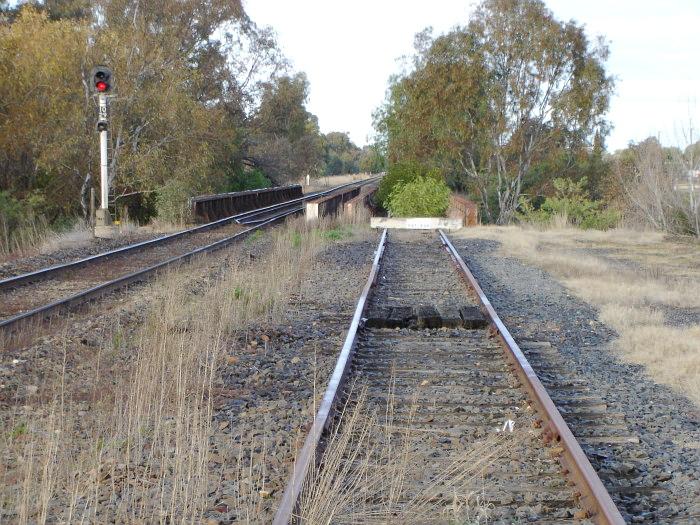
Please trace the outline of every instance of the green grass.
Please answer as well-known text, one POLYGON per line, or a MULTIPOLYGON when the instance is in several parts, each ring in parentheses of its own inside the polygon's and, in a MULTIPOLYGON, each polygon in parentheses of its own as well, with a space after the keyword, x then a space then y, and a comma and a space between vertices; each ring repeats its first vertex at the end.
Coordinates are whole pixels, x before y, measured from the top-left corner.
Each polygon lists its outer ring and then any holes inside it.
POLYGON ((348 228, 338 227, 333 229, 322 232, 322 236, 327 239, 332 241, 336 241, 351 237, 353 234, 352 230, 348 228))
POLYGON ((26 423, 23 422, 14 427, 10 433, 10 438, 14 440, 28 433, 28 428, 26 423))
POLYGON ((253 233, 246 237, 245 242, 246 245, 250 245, 264 237, 264 234, 262 230, 258 229, 253 232, 253 233))
POLYGON ((116 329, 112 335, 112 346, 115 351, 119 351, 121 349, 122 345, 124 339, 122 331, 120 329, 116 329))

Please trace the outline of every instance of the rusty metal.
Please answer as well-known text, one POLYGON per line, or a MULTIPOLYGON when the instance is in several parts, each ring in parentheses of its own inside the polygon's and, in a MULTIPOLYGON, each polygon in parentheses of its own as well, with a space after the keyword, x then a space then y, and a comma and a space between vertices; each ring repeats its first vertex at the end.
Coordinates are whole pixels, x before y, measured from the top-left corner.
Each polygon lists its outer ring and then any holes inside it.
POLYGON ((625 524, 624 520, 588 459, 525 356, 489 301, 478 282, 444 232, 440 230, 440 237, 447 250, 478 298, 495 334, 501 339, 514 366, 516 372, 535 403, 537 409, 543 420, 543 437, 548 441, 556 441, 563 451, 559 458, 563 468, 576 485, 580 494, 580 501, 582 506, 596 523, 605 524, 625 524))
POLYGON ((343 346, 319 408, 301 451, 295 462, 293 472, 290 480, 286 487, 279 507, 274 518, 273 525, 286 525, 292 520, 307 473, 312 463, 317 460, 316 453, 318 444, 323 433, 330 421, 329 416, 338 398, 338 393, 344 384, 352 361, 357 333, 360 327, 370 291, 376 283, 379 267, 384 250, 388 230, 384 229, 377 248, 369 276, 356 307, 352 321, 343 346))
POLYGON ((449 206, 447 216, 450 218, 462 219, 464 226, 475 226, 479 224, 479 208, 477 204, 464 196, 453 193, 450 197, 449 206))

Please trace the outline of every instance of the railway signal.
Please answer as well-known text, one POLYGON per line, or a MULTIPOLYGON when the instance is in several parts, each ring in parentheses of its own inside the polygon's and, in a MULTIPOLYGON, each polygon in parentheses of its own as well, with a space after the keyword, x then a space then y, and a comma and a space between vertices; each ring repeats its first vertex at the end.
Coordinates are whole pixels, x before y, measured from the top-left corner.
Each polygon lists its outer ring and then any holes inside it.
POLYGON ((112 90, 113 74, 109 67, 102 65, 98 65, 91 70, 90 77, 90 89, 92 93, 98 96, 98 105, 99 111, 98 115, 97 128, 100 138, 100 156, 101 194, 100 207, 96 214, 96 226, 110 226, 111 220, 108 209, 109 187, 108 160, 108 130, 109 126, 108 115, 108 93, 112 90))
POLYGON ((94 93, 98 94, 103 93, 108 93, 112 88, 112 73, 111 69, 105 66, 100 65, 93 68, 91 72, 91 87, 94 93))

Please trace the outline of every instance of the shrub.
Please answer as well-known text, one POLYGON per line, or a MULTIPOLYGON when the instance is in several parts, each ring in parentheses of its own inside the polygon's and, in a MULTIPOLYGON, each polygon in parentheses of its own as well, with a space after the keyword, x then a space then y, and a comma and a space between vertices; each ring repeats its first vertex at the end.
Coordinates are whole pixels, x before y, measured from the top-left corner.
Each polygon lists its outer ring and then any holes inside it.
POLYGON ((322 236, 327 239, 331 241, 336 241, 351 237, 353 234, 352 228, 340 226, 329 230, 322 232, 322 236))
POLYGON ((189 184, 182 181, 174 180, 169 180, 158 192, 156 199, 156 204, 157 216, 160 220, 168 222, 181 224, 189 221, 191 217, 191 211, 189 205, 189 198, 193 195, 193 191, 189 184))
POLYGON ((226 191, 233 192, 257 189, 269 188, 272 184, 271 180, 260 170, 257 168, 247 172, 238 169, 233 175, 228 178, 226 186, 226 191))
POLYGON ((585 194, 584 188, 587 182, 586 176, 576 182, 568 179, 560 178, 552 180, 556 190, 556 195, 552 197, 547 197, 539 209, 535 208, 531 201, 525 197, 520 197, 518 219, 524 222, 539 223, 550 223, 557 217, 565 217, 567 222, 584 229, 597 229, 604 230, 616 227, 620 220, 620 213, 612 208, 606 208, 604 202, 591 200, 585 194))
POLYGON ((10 195, 9 192, 4 191, 0 191, 0 216, 3 222, 6 226, 8 230, 14 230, 25 218, 25 211, 21 202, 10 195))
POLYGON ((388 201, 388 208, 392 215, 398 217, 440 217, 445 215, 449 205, 450 190, 444 181, 428 177, 419 176, 409 182, 396 185, 390 195, 388 201))
POLYGON ((389 209, 389 197, 397 185, 409 183, 418 177, 422 177, 434 180, 439 182, 444 180, 440 171, 435 168, 429 169, 417 163, 411 162, 392 164, 387 171, 386 175, 382 178, 375 196, 375 202, 384 209, 389 209))

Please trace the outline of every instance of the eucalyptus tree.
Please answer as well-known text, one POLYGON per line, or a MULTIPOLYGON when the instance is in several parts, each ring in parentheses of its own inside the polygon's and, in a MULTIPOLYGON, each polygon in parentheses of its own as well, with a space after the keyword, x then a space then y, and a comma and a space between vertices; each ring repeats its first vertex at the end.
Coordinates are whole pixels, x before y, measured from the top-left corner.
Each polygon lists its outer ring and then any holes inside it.
POLYGON ((609 51, 603 40, 590 41, 582 27, 573 21, 559 22, 540 0, 485 0, 477 8, 468 24, 435 39, 427 31, 418 36, 416 54, 411 72, 392 80, 387 103, 376 115, 377 130, 383 134, 389 159, 409 158, 441 165, 453 174, 453 185, 471 188, 480 196, 485 217, 500 223, 510 222, 517 207, 524 180, 537 160, 549 156, 553 149, 591 148, 595 136, 603 137, 610 131, 605 118, 614 81, 604 70, 609 51))
POLYGON ((36 212, 51 211, 50 216, 77 213, 98 164, 95 129, 96 105, 85 81, 93 64, 108 64, 114 72, 115 88, 110 103, 110 155, 113 195, 119 208, 129 198, 140 197, 170 220, 179 218, 189 195, 222 190, 232 178, 245 178, 249 167, 264 167, 277 181, 317 168, 321 158, 317 121, 304 108, 308 87, 305 78, 289 75, 289 68, 271 29, 258 27, 246 13, 240 0, 182 0, 175 2, 146 2, 142 0, 48 0, 0 6, 0 189, 10 199, 35 203, 36 212), (289 121, 283 126, 272 114, 289 121))
POLYGON ((322 159, 322 145, 317 118, 308 111, 305 106, 308 96, 308 81, 304 73, 299 73, 293 76, 280 76, 265 84, 260 103, 251 122, 251 127, 249 135, 250 146, 247 152, 246 160, 253 166, 262 170, 274 183, 282 183, 294 180, 308 173, 316 173, 321 169, 322 159))

